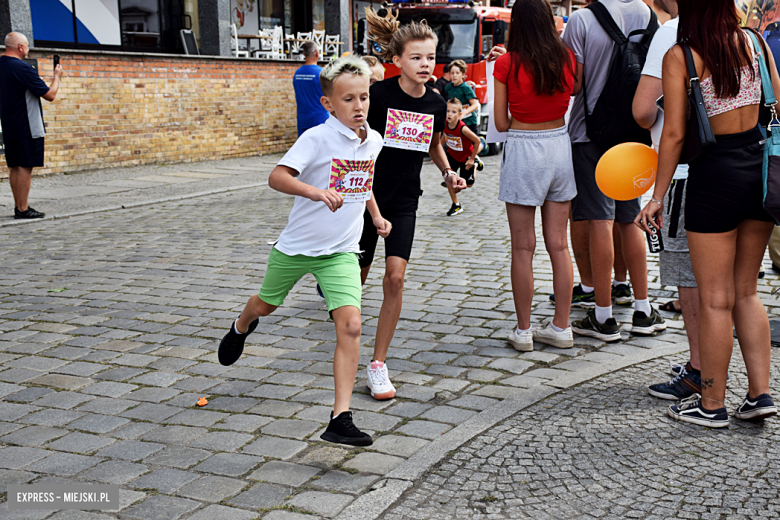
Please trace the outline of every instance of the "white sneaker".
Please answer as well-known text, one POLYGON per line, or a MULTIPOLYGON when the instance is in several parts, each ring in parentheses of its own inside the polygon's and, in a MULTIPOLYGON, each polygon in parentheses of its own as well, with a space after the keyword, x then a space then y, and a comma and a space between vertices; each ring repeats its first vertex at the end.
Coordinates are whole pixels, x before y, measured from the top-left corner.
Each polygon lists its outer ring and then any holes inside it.
POLYGON ((518 333, 516 327, 510 334, 508 340, 515 350, 522 352, 529 352, 533 351, 533 334, 531 330, 518 333))
POLYGON ((396 394, 396 390, 389 379, 389 375, 386 363, 372 361, 367 368, 367 386, 370 391, 373 398, 377 400, 385 400, 394 398, 396 394))
POLYGON ((568 327, 560 332, 553 329, 552 320, 546 320, 541 328, 534 329, 533 334, 533 340, 537 342, 563 349, 573 348, 573 335, 571 327, 568 327))

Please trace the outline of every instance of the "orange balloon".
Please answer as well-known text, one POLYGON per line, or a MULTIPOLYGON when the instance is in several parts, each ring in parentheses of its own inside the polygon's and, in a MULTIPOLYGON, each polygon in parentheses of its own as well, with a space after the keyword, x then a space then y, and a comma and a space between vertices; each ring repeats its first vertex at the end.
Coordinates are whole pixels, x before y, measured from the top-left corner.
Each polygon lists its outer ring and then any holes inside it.
POLYGON ((640 143, 624 143, 613 147, 604 154, 597 165, 595 174, 598 187, 607 197, 615 200, 624 201, 636 199, 648 191, 655 181, 658 162, 658 156, 655 150, 648 146, 640 143))

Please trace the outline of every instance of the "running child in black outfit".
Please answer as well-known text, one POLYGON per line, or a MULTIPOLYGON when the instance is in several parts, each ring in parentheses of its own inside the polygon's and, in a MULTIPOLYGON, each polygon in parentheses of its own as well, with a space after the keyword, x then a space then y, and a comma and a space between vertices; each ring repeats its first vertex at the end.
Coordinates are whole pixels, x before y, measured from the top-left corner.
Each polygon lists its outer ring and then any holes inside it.
MULTIPOLYGON (((368 387, 374 399, 389 399, 395 397, 395 389, 390 381, 385 360, 401 311, 405 273, 413 242, 418 201, 421 194, 421 169, 428 152, 436 165, 443 173, 445 181, 456 193, 466 187, 465 180, 455 175, 440 144, 440 136, 445 126, 446 104, 426 83, 431 76, 436 62, 437 35, 427 24, 414 22, 402 27, 390 12, 384 19, 367 6, 366 15, 372 40, 382 48, 380 58, 391 61, 400 69, 401 75, 373 84, 370 89, 371 103, 367 119, 370 126, 384 136, 384 146, 376 161, 373 191, 383 217, 392 222, 393 232, 385 239, 386 269, 383 283, 384 297, 379 317, 372 361, 367 368, 368 387)), ((362 280, 366 280, 373 260, 378 238, 377 231, 366 226, 360 241, 361 256, 360 261, 362 280)))

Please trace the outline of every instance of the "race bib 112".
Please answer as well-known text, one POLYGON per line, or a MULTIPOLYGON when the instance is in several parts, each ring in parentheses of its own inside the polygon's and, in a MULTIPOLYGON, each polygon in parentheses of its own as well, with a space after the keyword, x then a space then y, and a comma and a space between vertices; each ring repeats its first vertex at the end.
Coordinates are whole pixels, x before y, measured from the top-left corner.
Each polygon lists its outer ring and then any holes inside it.
POLYGON ((434 119, 433 115, 410 112, 393 109, 388 109, 387 120, 384 136, 384 146, 417 151, 428 152, 432 141, 434 119))
POLYGON ((352 202, 363 202, 370 199, 374 172, 374 160, 349 160, 332 158, 329 186, 329 190, 333 190, 342 195, 345 203, 352 202))

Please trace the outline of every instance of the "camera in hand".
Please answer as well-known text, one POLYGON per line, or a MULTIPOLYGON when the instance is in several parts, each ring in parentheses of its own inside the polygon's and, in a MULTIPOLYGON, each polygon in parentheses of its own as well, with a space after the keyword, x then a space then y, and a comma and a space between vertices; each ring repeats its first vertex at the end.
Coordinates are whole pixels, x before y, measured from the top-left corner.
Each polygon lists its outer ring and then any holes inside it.
POLYGON ((658 253, 664 250, 663 240, 660 232, 654 224, 656 223, 656 219, 657 218, 653 217, 653 222, 648 222, 647 225, 652 232, 653 233, 646 233, 647 238, 648 246, 650 253, 658 253))

